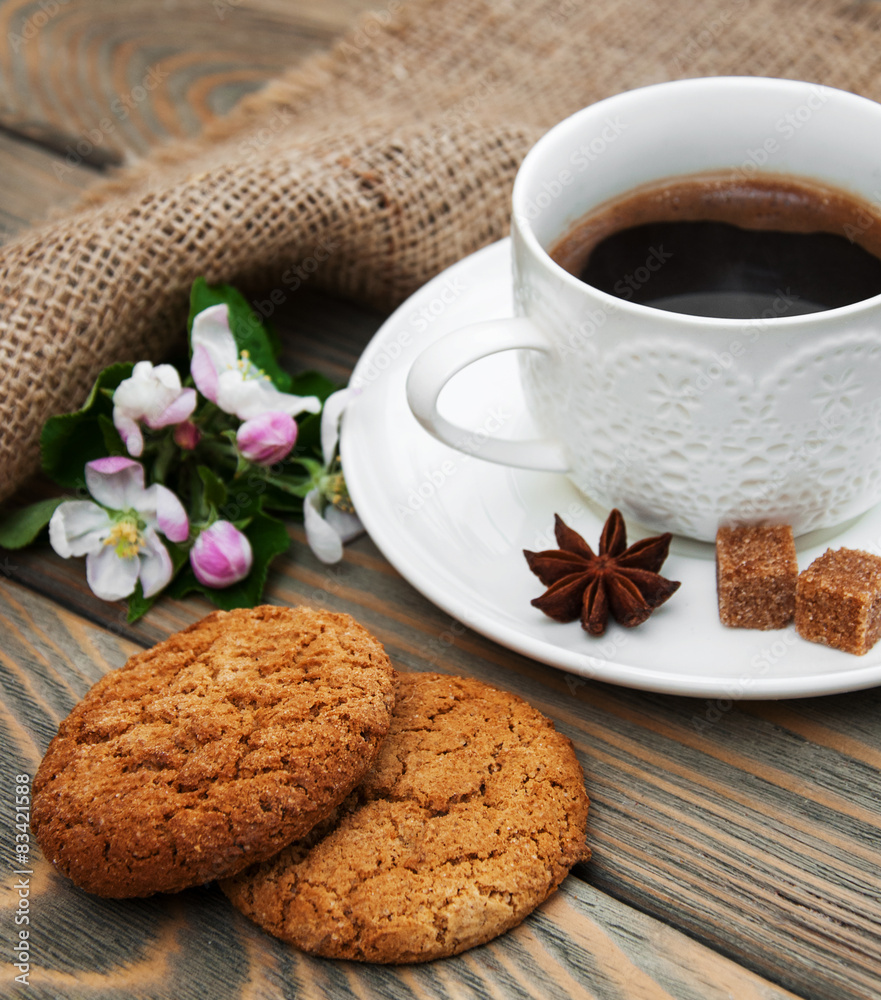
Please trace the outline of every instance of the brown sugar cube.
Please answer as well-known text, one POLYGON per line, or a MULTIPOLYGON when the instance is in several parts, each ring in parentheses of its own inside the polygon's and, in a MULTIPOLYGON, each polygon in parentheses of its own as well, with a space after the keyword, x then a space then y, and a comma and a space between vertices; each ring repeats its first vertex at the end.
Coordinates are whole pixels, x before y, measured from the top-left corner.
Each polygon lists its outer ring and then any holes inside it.
POLYGON ((843 549, 828 550, 799 575, 796 600, 796 630, 803 638, 862 656, 875 644, 881 634, 881 557, 860 550, 843 549))
POLYGON ((789 525, 722 527, 718 529, 716 540, 717 589, 720 621, 726 626, 767 630, 783 628, 792 620, 795 610, 795 600, 798 569, 792 532, 789 525))

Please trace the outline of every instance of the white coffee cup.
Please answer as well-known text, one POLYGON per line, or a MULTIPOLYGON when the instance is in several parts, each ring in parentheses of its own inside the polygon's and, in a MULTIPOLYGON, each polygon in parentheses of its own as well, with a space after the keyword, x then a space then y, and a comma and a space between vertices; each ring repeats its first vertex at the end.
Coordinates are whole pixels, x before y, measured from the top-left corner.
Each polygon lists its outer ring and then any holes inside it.
POLYGON ((473 432, 456 426, 438 412, 437 399, 445 383, 465 366, 498 351, 522 348, 521 373, 526 402, 547 439, 530 441, 489 440, 482 445, 478 457, 516 467, 564 473, 589 497, 653 528, 711 541, 721 523, 790 523, 797 534, 838 524, 881 502, 881 296, 807 315, 773 315, 751 320, 715 319, 664 311, 613 296, 579 280, 552 260, 547 249, 590 209, 648 183, 673 177, 729 170, 745 177, 770 174, 799 177, 843 190, 881 207, 881 105, 852 94, 810 83, 750 77, 721 77, 657 84, 608 98, 565 119, 539 140, 523 161, 514 185, 512 223, 513 277, 516 317, 477 324, 447 335, 426 349, 412 366, 407 385, 410 408, 425 428, 446 444, 473 452, 473 432))

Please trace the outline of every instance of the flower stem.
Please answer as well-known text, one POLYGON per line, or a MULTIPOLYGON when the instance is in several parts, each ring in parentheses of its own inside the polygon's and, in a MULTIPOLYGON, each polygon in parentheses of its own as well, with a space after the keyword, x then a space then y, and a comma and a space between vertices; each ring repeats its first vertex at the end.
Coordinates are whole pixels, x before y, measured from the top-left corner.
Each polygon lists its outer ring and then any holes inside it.
POLYGON ((266 473, 263 477, 267 483, 289 494, 302 498, 313 488, 314 484, 310 479, 305 482, 293 483, 288 480, 266 473))

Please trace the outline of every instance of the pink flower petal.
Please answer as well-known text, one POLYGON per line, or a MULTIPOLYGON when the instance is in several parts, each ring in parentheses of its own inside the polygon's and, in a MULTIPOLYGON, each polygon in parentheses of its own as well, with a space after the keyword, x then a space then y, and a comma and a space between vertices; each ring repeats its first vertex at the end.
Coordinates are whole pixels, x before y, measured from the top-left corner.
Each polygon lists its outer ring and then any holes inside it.
POLYGON ((169 489, 159 484, 154 484, 153 488, 157 493, 157 521, 159 529, 170 541, 180 543, 186 541, 189 534, 189 523, 187 513, 179 498, 169 489))
POLYGON ((236 435, 236 444, 242 455, 250 461, 263 466, 270 466, 285 459, 293 448, 298 432, 297 424, 289 414, 281 411, 270 411, 241 423, 236 435))
POLYGON ((135 457, 139 457, 143 449, 143 438, 140 427, 136 421, 122 414, 118 409, 114 408, 113 415, 113 422, 129 454, 135 457))
POLYGON ((141 465, 137 462, 124 456, 109 456, 102 458, 93 460, 86 465, 87 470, 92 469, 103 476, 108 475, 113 475, 125 469, 138 468, 143 472, 141 465))
POLYGON ((187 419, 191 415, 197 404, 197 395, 195 390, 191 388, 181 389, 180 395, 158 417, 145 419, 145 423, 152 429, 157 429, 167 426, 178 424, 187 419))
POLYGON ((204 310, 194 317, 190 337, 193 354, 191 365, 191 371, 199 391, 213 402, 217 402, 217 391, 216 379, 219 374, 237 366, 238 358, 237 346, 229 325, 229 313, 227 305, 221 304, 204 310))
POLYGON ((250 571, 253 563, 253 555, 250 543, 245 535, 228 521, 217 521, 199 534, 190 553, 190 563, 197 578, 203 585, 216 589, 226 587, 246 577, 250 571))
POLYGON ((198 390, 206 399, 216 403, 218 395, 218 373, 206 348, 201 345, 195 345, 191 362, 191 374, 198 390))

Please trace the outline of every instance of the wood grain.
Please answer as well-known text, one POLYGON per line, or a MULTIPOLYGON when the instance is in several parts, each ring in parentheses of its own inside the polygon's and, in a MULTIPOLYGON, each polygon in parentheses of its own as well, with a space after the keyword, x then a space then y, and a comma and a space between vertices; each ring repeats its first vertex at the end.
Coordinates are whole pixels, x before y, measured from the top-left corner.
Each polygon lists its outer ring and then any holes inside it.
POLYGON ((205 123, 225 113, 243 96, 310 55, 325 49, 364 12, 377 5, 365 0, 135 0, 0 0, 0 159, 0 244, 72 204, 89 185, 105 176, 106 169, 141 155, 162 141, 197 134, 205 123))
POLYGON ((0 125, 32 139, 73 161, 102 166, 145 152, 161 140, 196 134, 207 122, 229 110, 244 95, 312 53, 325 49, 364 11, 376 5, 365 0, 119 0, 1 0, 0 5, 0 45, 6 44, 4 57, 0 62, 0 125))
POLYGON ((56 155, 12 134, 0 132, 0 175, 4 179, 0 189, 0 243, 45 220, 51 213, 75 202, 88 187, 102 176, 101 172, 83 164, 69 165, 56 155))
MULTIPOLYGON (((803 701, 722 703, 654 695, 582 680, 508 652, 451 619, 403 581, 366 537, 353 544, 340 567, 324 567, 310 554, 300 527, 291 526, 292 548, 270 575, 268 600, 347 610, 379 636, 400 668, 467 674, 519 693, 549 715, 575 743, 592 800, 590 836, 595 855, 527 923, 490 946, 426 967, 372 968, 305 958, 268 937, 235 913, 213 887, 142 901, 102 901, 80 893, 39 859, 33 875, 36 971, 27 995, 46 998, 273 997, 576 997, 698 1000, 803 997, 807 1000, 872 1000, 881 994, 881 694, 878 690, 803 701)), ((0 43, 8 47, 0 66, 0 148, 0 238, 21 230, 72 199, 107 168, 174 136, 190 135, 274 74, 327 45, 363 10, 383 4, 346 0, 0 0, 0 43)), ((0 733, 5 787, 22 769, 32 774, 60 719, 99 675, 210 610, 205 601, 161 601, 142 622, 129 626, 122 605, 105 605, 88 592, 81 561, 63 561, 45 547, 0 555, 0 733)), ((313 292, 310 285, 272 309, 292 367, 315 367, 342 382, 383 317, 313 292)), ((1 908, 8 928, 15 895, 5 867, 1 908)), ((250 289, 252 302, 268 302, 271 289, 250 289)), ((45 494, 46 483, 33 482, 23 496, 45 494)), ((5 951, 3 990, 13 976, 5 951)))
MULTIPOLYGON (((235 911, 214 886, 142 900, 104 900, 79 891, 44 860, 33 842, 30 888, 31 980, 25 995, 42 998, 91 998, 118 996, 130 1000, 211 996, 213 1000, 225 998, 313 997, 508 998, 568 998, 714 1000, 782 1000, 793 995, 576 878, 569 878, 557 893, 519 927, 486 946, 453 958, 415 967, 377 967, 309 958, 268 936, 235 911)), ((14 774, 33 773, 58 723, 94 681, 140 647, 59 608, 56 604, 13 583, 0 581, 0 632, 5 636, 0 661, 0 731, 4 747, 4 795, 11 796, 14 774)), ((15 876, 4 868, 1 887, 4 925, 11 927, 18 899, 15 876)), ((4 983, 17 975, 4 954, 4 983)))

